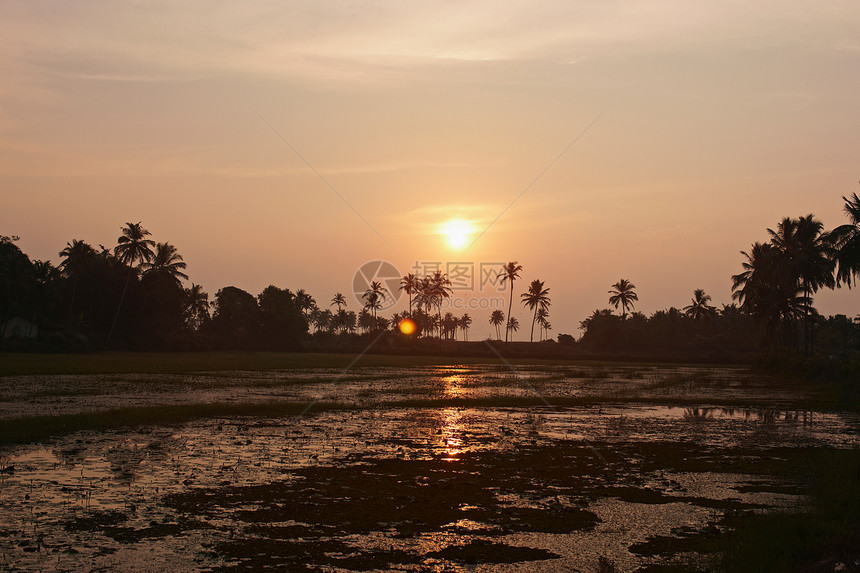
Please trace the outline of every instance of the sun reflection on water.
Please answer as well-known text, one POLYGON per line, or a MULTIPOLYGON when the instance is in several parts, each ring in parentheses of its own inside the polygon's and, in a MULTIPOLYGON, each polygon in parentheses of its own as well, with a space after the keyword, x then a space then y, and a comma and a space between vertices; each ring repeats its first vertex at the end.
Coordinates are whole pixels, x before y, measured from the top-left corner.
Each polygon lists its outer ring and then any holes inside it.
POLYGON ((444 377, 441 380, 443 384, 443 393, 445 398, 456 398, 463 397, 466 392, 464 385, 466 381, 465 376, 457 374, 444 377))
POLYGON ((465 428, 462 422, 462 413, 456 408, 446 408, 440 412, 440 426, 437 432, 439 439, 439 444, 444 455, 443 459, 446 461, 457 461, 458 457, 466 447, 463 438, 463 433, 465 428))

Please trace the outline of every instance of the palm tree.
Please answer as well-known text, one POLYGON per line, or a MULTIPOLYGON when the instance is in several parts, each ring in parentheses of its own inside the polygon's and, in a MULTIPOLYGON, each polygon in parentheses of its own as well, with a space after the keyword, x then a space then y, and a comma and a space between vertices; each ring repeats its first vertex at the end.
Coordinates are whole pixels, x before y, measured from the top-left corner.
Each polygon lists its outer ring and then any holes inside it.
MULTIPOLYGON (((523 270, 521 264, 520 266, 516 261, 506 263, 503 271, 498 276, 501 280, 502 284, 508 280, 510 289, 509 303, 508 316, 511 317, 512 307, 513 284, 516 279, 520 278, 519 272, 523 270)), ((506 344, 508 341, 510 328, 506 325, 506 344)), ((510 319, 507 325, 511 324, 510 319)))
POLYGON ((357 319, 357 314, 353 311, 347 311, 338 311, 338 321, 342 321, 344 332, 349 333, 353 333, 356 331, 357 319), (343 314, 342 318, 341 316, 342 312, 343 314))
POLYGON ((686 315, 697 321, 703 318, 713 317, 716 313, 716 308, 708 304, 711 300, 711 296, 706 294, 703 289, 695 289, 691 300, 691 304, 683 308, 686 315))
POLYGON ((551 303, 548 295, 550 288, 544 288, 544 282, 536 279, 532 281, 527 292, 521 294, 522 303, 527 307, 534 312, 530 337, 530 342, 533 342, 533 336, 534 326, 537 321, 538 309, 548 309, 551 303))
POLYGON ((305 319, 306 323, 310 324, 309 314, 316 306, 316 302, 312 296, 303 289, 299 289, 295 294, 295 301, 296 305, 301 311, 305 319))
POLYGON ((495 327, 498 340, 501 340, 500 331, 500 327, 505 321, 505 314, 500 310, 494 310, 491 314, 489 320, 490 324, 495 327))
POLYGON ((802 294, 799 283, 789 267, 783 260, 783 255, 779 249, 771 243, 757 243, 753 244, 749 252, 741 251, 746 259, 742 264, 743 272, 733 276, 732 297, 740 303, 740 308, 748 313, 765 321, 768 336, 772 335, 780 321, 793 328, 797 318, 804 315, 808 300, 802 294))
POLYGON ((834 264, 830 256, 831 250, 823 232, 823 224, 811 215, 797 219, 786 218, 782 220, 775 231, 768 229, 773 244, 783 256, 782 264, 787 266, 793 273, 808 297, 822 286, 832 287, 836 285, 833 276, 834 264))
POLYGON ((338 291, 335 296, 331 300, 330 306, 338 305, 338 312, 340 312, 342 306, 346 306, 347 302, 343 294, 338 291))
POLYGON ((311 316, 315 326, 315 332, 326 331, 332 332, 336 326, 334 323, 334 315, 330 309, 320 309, 318 308, 313 311, 311 316))
POLYGON ((90 265, 91 261, 96 258, 97 252, 88 244, 81 240, 72 240, 58 255, 64 259, 59 266, 63 274, 72 280, 72 293, 69 310, 69 316, 73 316, 78 281, 79 277, 85 274, 90 265))
POLYGON ((154 256, 152 249, 155 241, 145 238, 151 234, 148 230, 142 228, 141 223, 127 223, 121 230, 121 236, 117 239, 118 244, 114 249, 114 256, 129 267, 129 271, 112 324, 106 339, 110 340, 116 324, 134 268, 135 263, 149 262, 154 256))
POLYGON ((464 336, 464 340, 468 342, 468 331, 472 323, 472 319, 468 313, 465 313, 459 320, 459 327, 463 330, 464 336))
POLYGON ((350 317, 349 313, 353 311, 346 311, 348 310, 339 309, 335 315, 332 324, 333 327, 339 330, 341 334, 351 331, 354 327, 355 321, 355 317, 350 317))
POLYGON ((147 230, 142 228, 141 221, 137 223, 126 223, 126 226, 121 229, 122 235, 117 239, 118 244, 114 249, 114 255, 122 262, 127 265, 132 266, 136 263, 141 262, 148 262, 153 258, 154 254, 152 248, 156 243, 150 239, 145 238, 152 234, 147 230))
POLYGON ((834 250, 833 255, 835 261, 838 265, 836 276, 837 286, 844 282, 850 288, 860 274, 860 199, 856 193, 850 198, 842 197, 846 203, 844 209, 845 213, 850 218, 850 223, 839 226, 829 233, 828 239, 834 250))
POLYGON ((539 317, 539 321, 542 327, 544 332, 544 336, 543 340, 548 340, 548 331, 552 330, 552 326, 548 319, 544 316, 543 318, 539 317))
POLYGON ((813 326, 810 313, 813 293, 823 286, 832 287, 836 285, 833 274, 834 266, 831 247, 823 231, 823 224, 810 215, 798 219, 784 218, 779 224, 776 231, 768 229, 772 243, 780 253, 780 263, 790 275, 803 293, 805 300, 803 311, 804 338, 804 351, 809 352, 813 326))
POLYGON ((412 311, 412 295, 417 291, 418 281, 415 275, 411 273, 409 273, 401 278, 400 286, 398 290, 406 292, 409 298, 408 314, 411 315, 412 311))
POLYGON ((186 290, 188 324, 195 330, 199 328, 209 317, 209 306, 208 294, 202 290, 202 286, 192 283, 191 287, 186 290))
MULTIPOLYGON (((519 327, 519 323, 516 317, 511 317, 507 322, 506 331, 517 332, 519 327)), ((512 334, 511 337, 512 339, 512 334)))
POLYGON ((452 338, 456 340, 456 331, 458 327, 458 321, 451 311, 446 313, 442 321, 443 330, 445 339, 449 339, 452 338))
POLYGON ((183 261, 183 257, 178 254, 176 247, 166 242, 157 244, 155 254, 150 261, 144 261, 140 263, 140 269, 147 273, 163 273, 171 277, 179 284, 181 279, 189 279, 188 275, 183 272, 187 265, 183 261))
POLYGON ((450 287, 451 283, 446 274, 438 270, 423 281, 421 285, 424 290, 422 293, 425 297, 425 303, 428 307, 434 303, 437 307, 437 312, 440 341, 442 337, 442 324, 441 305, 444 299, 449 297, 452 290, 450 287))
POLYGON ((617 283, 611 285, 613 289, 607 292, 612 295, 609 299, 609 303, 613 305, 616 309, 621 305, 622 309, 622 320, 626 320, 626 314, 628 309, 634 308, 634 302, 638 300, 638 296, 633 289, 637 288, 629 280, 621 278, 617 283))
POLYGON ((373 315, 368 311, 368 307, 365 306, 358 315, 358 326, 365 332, 367 332, 376 325, 376 321, 373 315))
POLYGON ((539 337, 543 341, 545 336, 551 328, 551 325, 548 320, 549 314, 547 308, 539 308, 537 312, 537 319, 539 328, 539 337), (541 331, 543 331, 543 335, 540 334, 541 331))
POLYGON ((747 259, 742 264, 743 272, 732 276, 732 298, 740 303, 740 308, 754 315, 759 313, 762 292, 767 284, 772 281, 772 276, 764 276, 773 274, 774 265, 773 261, 775 250, 771 244, 755 242, 749 252, 741 250, 741 254, 747 259))
POLYGON ((381 308, 383 299, 385 300, 387 289, 378 281, 372 281, 369 287, 361 297, 366 299, 365 307, 370 308, 374 319, 377 317, 377 311, 381 308))

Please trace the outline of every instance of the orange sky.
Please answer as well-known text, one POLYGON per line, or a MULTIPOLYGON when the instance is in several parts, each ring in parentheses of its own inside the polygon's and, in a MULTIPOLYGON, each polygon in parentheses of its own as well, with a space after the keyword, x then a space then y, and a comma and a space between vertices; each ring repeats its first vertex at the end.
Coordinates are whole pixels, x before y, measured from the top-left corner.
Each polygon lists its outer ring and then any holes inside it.
MULTIPOLYGON (((385 259, 405 273, 417 262, 519 262, 525 267, 517 295, 536 277, 551 287, 553 331, 578 334, 578 322, 594 309, 607 306, 608 287, 622 277, 636 283, 642 312, 687 304, 694 288, 704 288, 718 304, 730 302, 730 275, 740 271, 741 254, 784 216, 817 215, 829 229, 844 222, 841 196, 857 192, 860 139, 860 3, 851 2, 728 2, 706 7, 680 1, 524 3, 310 2, 187 2, 181 10, 166 2, 12 2, 0 6, 0 234, 21 236, 20 247, 33 258, 59 261, 57 254, 71 238, 112 247, 123 223, 141 221, 157 241, 170 241, 185 256, 191 278, 211 293, 230 284, 258 294, 268 284, 309 290, 323 304, 337 291, 351 293, 353 274, 366 260, 385 259), (455 252, 435 233, 439 224, 455 216, 485 227, 528 188, 471 249, 455 252), (595 122, 565 153, 557 157, 590 123, 595 122)), ((857 292, 844 290, 815 297, 820 312, 860 314, 857 292)), ((487 311, 474 311, 473 339, 488 336, 487 311)))

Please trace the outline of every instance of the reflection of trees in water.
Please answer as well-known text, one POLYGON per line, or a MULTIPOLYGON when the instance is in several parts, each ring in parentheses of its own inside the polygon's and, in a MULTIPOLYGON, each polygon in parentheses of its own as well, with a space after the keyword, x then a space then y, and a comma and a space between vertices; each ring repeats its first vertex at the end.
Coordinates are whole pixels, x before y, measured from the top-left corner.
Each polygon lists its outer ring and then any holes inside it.
MULTIPOLYGON (((139 472, 141 466, 146 464, 163 465, 168 461, 168 452, 175 448, 178 440, 160 437, 146 443, 137 443, 129 442, 117 444, 104 450, 102 454, 104 458, 110 465, 110 469, 120 481, 132 481, 139 472)), ((174 457, 173 464, 177 463, 174 457)))
POLYGON ((783 410, 768 408, 743 408, 721 407, 693 407, 685 408, 683 418, 688 419, 713 419, 718 413, 720 417, 767 423, 775 423, 780 421, 789 422, 800 422, 805 426, 813 424, 813 412, 809 410, 783 410))
POLYGON ((715 408, 685 408, 684 413, 684 418, 689 419, 696 419, 713 418, 715 408))
POLYGON ((86 444, 79 444, 79 445, 58 449, 54 449, 53 453, 57 458, 61 460, 64 465, 69 466, 79 465, 85 461, 88 457, 88 448, 86 444))

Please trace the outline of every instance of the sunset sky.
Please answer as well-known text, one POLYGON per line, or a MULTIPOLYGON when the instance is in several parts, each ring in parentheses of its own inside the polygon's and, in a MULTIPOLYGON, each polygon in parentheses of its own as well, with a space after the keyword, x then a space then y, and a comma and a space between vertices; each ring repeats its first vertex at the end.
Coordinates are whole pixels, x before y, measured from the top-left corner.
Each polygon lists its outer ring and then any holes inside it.
MULTIPOLYGON (((643 313, 688 304, 694 288, 704 288, 718 306, 731 301, 731 275, 740 272, 741 254, 785 216, 816 215, 828 229, 846 222, 841 196, 860 191, 860 2, 691 2, 681 0, 540 2, 191 2, 37 1, 0 3, 0 235, 20 235, 19 245, 30 257, 60 263, 58 252, 73 238, 113 248, 123 223, 141 221, 157 241, 170 241, 186 259, 189 277, 210 293, 230 284, 257 294, 269 284, 311 292, 323 307, 338 290, 359 310, 351 294, 354 273, 365 261, 388 260, 404 274, 418 262, 519 262, 524 268, 514 299, 537 277, 550 286, 552 332, 579 335, 578 325, 593 309, 607 307, 609 285, 624 277, 636 284, 643 313), (478 234, 492 224, 471 247, 453 247, 438 230, 449 219, 462 220, 478 234)), ((860 292, 844 289, 815 297, 821 313, 860 314, 860 292)), ((471 340, 489 336, 486 310, 468 310, 474 318, 471 340)), ((527 339, 529 315, 515 302, 522 327, 516 339, 527 339)))

